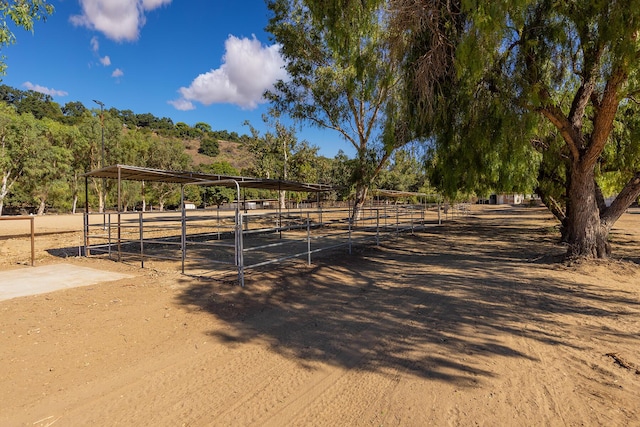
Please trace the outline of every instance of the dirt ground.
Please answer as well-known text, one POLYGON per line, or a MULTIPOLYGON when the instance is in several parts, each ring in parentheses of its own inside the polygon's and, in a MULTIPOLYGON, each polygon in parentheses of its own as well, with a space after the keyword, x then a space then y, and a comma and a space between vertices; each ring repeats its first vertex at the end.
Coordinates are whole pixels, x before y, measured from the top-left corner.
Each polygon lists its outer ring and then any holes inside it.
MULTIPOLYGON (((296 262, 281 268, 248 272, 244 289, 231 283, 94 258, 62 257, 56 249, 81 244, 80 226, 81 216, 36 218, 36 265, 62 262, 131 274, 131 278, 0 302, 0 426, 381 426, 472 425, 640 426, 640 211, 624 214, 612 234, 614 261, 569 265, 560 261, 565 248, 557 243, 556 224, 543 208, 473 207, 471 215, 422 232, 382 241, 381 246, 359 247, 351 257, 341 250, 316 259, 312 266, 296 262)), ((4 270, 27 267, 30 252, 24 223, 0 228, 0 282, 4 270)))

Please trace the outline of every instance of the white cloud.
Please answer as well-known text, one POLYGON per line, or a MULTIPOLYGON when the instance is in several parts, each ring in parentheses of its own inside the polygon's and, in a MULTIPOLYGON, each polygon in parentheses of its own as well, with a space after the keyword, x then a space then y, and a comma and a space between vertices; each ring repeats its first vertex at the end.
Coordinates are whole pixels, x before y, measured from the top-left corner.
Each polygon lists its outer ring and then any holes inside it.
POLYGON ((99 52, 100 47, 98 39, 95 35, 94 37, 92 37, 90 41, 91 49, 99 59, 100 63, 104 66, 110 66, 111 64, 111 60, 109 56, 100 57, 99 52))
POLYGON ((118 78, 123 76, 124 74, 124 73, 121 69, 117 68, 112 72, 111 77, 118 78))
POLYGON ((23 86, 27 88, 28 90, 32 90, 38 92, 48 95, 53 96, 67 96, 69 92, 59 90, 51 89, 43 86, 32 84, 32 83, 28 81, 24 83, 23 82, 23 86))
POLYGON ((173 0, 79 0, 82 8, 82 14, 70 16, 70 21, 75 25, 84 27, 101 32, 109 38, 118 41, 132 41, 138 39, 140 30, 146 23, 145 12, 149 11, 170 3, 173 0))
POLYGON ((172 1, 170 0, 142 0, 142 4, 144 9, 147 10, 152 10, 169 3, 172 1))
POLYGON ((206 105, 217 103, 228 103, 237 105, 244 109, 254 109, 261 103, 265 102, 262 96, 265 90, 272 89, 275 82, 280 79, 286 79, 285 62, 280 53, 280 45, 264 46, 255 38, 240 38, 230 35, 225 42, 225 52, 222 65, 218 68, 197 76, 189 87, 180 87, 179 92, 183 98, 169 102, 175 106, 182 101, 196 101, 206 105))
POLYGON ((99 42, 97 37, 95 36, 93 37, 92 37, 90 42, 92 51, 97 53, 99 50, 99 42))
POLYGON ((168 101, 168 103, 178 110, 183 111, 187 111, 194 110, 195 108, 194 104, 190 101, 183 99, 177 99, 179 100, 168 101))

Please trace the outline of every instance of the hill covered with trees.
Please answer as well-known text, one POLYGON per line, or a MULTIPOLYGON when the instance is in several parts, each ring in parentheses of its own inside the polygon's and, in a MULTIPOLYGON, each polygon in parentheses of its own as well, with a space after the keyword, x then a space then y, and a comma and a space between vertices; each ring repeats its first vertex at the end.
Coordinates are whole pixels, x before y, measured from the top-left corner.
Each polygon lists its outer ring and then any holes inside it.
MULTIPOLYGON (((352 198, 355 163, 342 152, 332 159, 318 155, 319 148, 298 140, 293 129, 276 122, 268 123, 271 130, 262 135, 247 122, 251 135, 212 129, 209 124, 200 122, 192 126, 182 122, 175 123, 168 117, 159 118, 149 113, 137 114, 130 110, 90 108, 79 102, 70 102, 60 106, 48 95, 33 91, 25 91, 2 85, 0 91, 0 213, 17 213, 74 212, 85 204, 84 180, 82 174, 111 164, 126 164, 160 169, 197 171, 331 184, 341 189, 330 197, 340 199, 352 198)), ((179 204, 179 189, 167 184, 151 183, 126 182, 121 195, 125 209, 165 208, 179 204)), ((425 183, 425 174, 415 154, 404 151, 391 159, 378 181, 382 187, 417 192, 425 183)), ((115 185, 107 181, 104 189, 102 180, 92 178, 89 182, 89 204, 93 210, 114 209, 117 198, 115 185)), ((187 188, 187 198, 199 205, 214 205, 210 191, 197 188, 187 188)), ((276 195, 262 191, 248 191, 247 197, 276 197, 276 195)), ((301 194, 296 196, 301 199, 307 195, 301 194)))

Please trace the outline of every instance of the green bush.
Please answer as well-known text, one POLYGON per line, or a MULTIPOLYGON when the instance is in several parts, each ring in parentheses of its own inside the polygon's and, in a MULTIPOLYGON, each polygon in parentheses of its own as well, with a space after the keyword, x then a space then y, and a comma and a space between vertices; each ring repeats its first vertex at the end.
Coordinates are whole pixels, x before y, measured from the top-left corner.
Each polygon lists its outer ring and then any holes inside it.
POLYGON ((220 153, 218 141, 210 138, 203 138, 200 143, 200 147, 198 151, 200 153, 211 157, 215 157, 220 153))

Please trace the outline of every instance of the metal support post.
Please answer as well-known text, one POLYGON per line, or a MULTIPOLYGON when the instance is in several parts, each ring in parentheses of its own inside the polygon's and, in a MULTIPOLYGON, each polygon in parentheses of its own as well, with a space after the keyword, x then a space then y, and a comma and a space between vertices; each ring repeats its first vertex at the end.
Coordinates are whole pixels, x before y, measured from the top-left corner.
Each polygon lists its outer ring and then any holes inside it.
POLYGON ((89 226, 89 200, 88 193, 89 195, 88 188, 88 177, 85 177, 85 201, 84 224, 84 253, 85 257, 89 256, 89 226))
POLYGON ((350 216, 348 219, 348 252, 351 256, 352 252, 352 219, 350 216))
POLYGON ((181 207, 182 205, 181 212, 181 251, 182 249, 181 258, 181 267, 182 273, 183 275, 185 270, 186 248, 186 214, 184 194, 184 185, 181 185, 181 207))
POLYGON ((121 227, 122 229, 121 218, 122 207, 121 198, 121 169, 122 168, 118 167, 118 205, 117 220, 118 226, 117 230, 118 256, 118 262, 121 262, 122 255, 121 254, 121 227))
POLYGON ((310 217, 308 211, 307 214, 307 243, 308 263, 309 267, 311 264, 311 247, 310 228, 310 217))
POLYGON ((141 268, 144 268, 144 249, 143 218, 143 212, 140 212, 139 215, 140 245, 141 266, 141 268))
MULTIPOLYGON (((107 221, 103 227, 106 228, 107 232, 108 254, 108 258, 111 259, 111 250, 112 246, 111 229, 112 231, 111 222, 111 214, 109 213, 107 217, 109 219, 105 220, 107 221)), ((104 220, 104 216, 105 214, 103 212, 103 222, 104 220)))
POLYGON ((380 210, 378 209, 380 208, 376 209, 376 246, 379 246, 380 239, 379 238, 379 224, 380 226, 379 216, 380 210))

